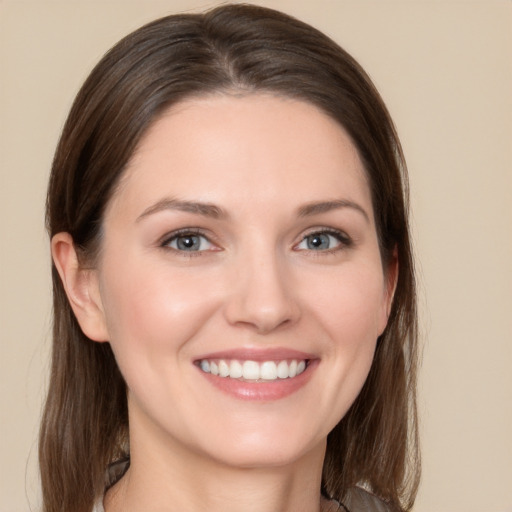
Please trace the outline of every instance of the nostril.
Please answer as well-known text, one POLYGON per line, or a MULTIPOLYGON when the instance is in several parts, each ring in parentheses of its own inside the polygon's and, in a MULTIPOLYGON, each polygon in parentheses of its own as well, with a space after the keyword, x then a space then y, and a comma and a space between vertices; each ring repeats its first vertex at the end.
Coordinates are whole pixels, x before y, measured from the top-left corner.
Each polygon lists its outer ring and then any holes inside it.
POLYGON ((234 325, 247 326, 260 333, 267 333, 279 329, 287 327, 294 323, 299 318, 299 311, 297 305, 288 300, 284 300, 272 303, 259 301, 245 297, 245 299, 231 300, 226 309, 227 313, 226 315, 229 322, 234 325))

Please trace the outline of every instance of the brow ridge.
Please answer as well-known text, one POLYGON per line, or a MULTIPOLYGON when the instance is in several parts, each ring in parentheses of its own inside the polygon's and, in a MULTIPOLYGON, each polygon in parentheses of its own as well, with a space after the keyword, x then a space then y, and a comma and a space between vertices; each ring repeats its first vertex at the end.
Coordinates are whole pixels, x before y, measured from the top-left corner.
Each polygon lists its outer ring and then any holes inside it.
POLYGON ((159 212, 169 210, 176 210, 218 219, 227 217, 226 212, 214 204, 201 202, 182 200, 171 198, 164 198, 147 208, 138 216, 137 221, 141 220, 146 217, 159 212))
MULTIPOLYGON (((196 201, 181 200, 173 198, 164 198, 144 210, 137 218, 137 222, 150 215, 167 210, 176 210, 218 219, 228 217, 227 213, 217 205, 196 201)), ((301 206, 298 210, 298 217, 307 217, 324 213, 334 210, 344 208, 350 208, 355 210, 361 214, 370 223, 369 216, 365 209, 355 202, 350 200, 342 199, 335 200, 312 202, 301 206)))
POLYGON ((337 199, 333 200, 323 201, 309 203, 299 208, 298 213, 299 217, 305 217, 325 213, 336 209, 347 208, 353 209, 360 213, 364 217, 367 222, 371 222, 369 216, 365 209, 357 203, 353 201, 345 199, 337 199))

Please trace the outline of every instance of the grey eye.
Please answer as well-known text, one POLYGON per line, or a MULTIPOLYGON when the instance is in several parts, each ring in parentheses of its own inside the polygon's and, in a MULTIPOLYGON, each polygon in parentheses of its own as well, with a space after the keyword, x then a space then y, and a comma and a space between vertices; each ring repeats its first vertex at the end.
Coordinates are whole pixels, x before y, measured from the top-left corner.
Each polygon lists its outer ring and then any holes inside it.
POLYGON ((198 251, 202 251, 211 249, 212 245, 207 238, 201 235, 197 234, 181 234, 172 238, 167 244, 167 246, 173 249, 180 251, 185 251, 189 252, 198 251))
POLYGON ((328 235, 324 234, 320 234, 318 235, 311 235, 307 237, 307 243, 308 249, 326 249, 330 248, 330 238, 334 238, 328 235))
POLYGON ((320 233, 313 233, 307 236, 298 244, 297 249, 304 250, 308 250, 319 251, 332 249, 337 247, 341 245, 341 242, 339 238, 332 234, 319 232, 320 233))

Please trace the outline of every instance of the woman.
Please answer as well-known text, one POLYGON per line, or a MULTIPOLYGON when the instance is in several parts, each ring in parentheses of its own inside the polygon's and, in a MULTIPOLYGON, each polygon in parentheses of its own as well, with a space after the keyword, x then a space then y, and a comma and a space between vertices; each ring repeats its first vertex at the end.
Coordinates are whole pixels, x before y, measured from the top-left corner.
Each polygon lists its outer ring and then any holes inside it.
POLYGON ((414 280, 407 220, 405 167, 398 139, 383 102, 361 67, 331 40, 311 27, 278 12, 253 6, 225 5, 203 14, 172 16, 155 21, 123 39, 97 64, 75 100, 56 152, 48 192, 47 223, 52 242, 54 293, 54 342, 51 381, 41 429, 40 460, 45 512, 220 510, 382 511, 411 510, 419 475, 415 405, 416 323, 414 280))

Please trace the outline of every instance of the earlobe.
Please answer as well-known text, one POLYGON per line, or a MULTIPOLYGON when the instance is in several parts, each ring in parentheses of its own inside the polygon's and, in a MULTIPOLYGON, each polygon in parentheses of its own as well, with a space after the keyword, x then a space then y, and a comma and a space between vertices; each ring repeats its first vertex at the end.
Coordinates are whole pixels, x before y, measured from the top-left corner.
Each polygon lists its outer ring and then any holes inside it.
POLYGON ((382 320, 381 318, 380 335, 386 327, 391 311, 394 297, 398 281, 399 269, 398 251, 395 246, 390 260, 387 266, 385 277, 385 287, 384 306, 382 320))
POLYGON ((388 319, 391 312, 394 297, 397 286, 399 273, 399 264, 397 251, 396 247, 395 247, 390 265, 388 271, 388 300, 387 313, 388 319))
POLYGON ((85 269, 81 267, 73 240, 69 233, 62 232, 57 234, 52 238, 51 245, 52 258, 59 274, 69 302, 84 334, 92 340, 99 342, 108 341, 108 335, 96 271, 92 269, 85 269))

